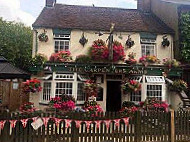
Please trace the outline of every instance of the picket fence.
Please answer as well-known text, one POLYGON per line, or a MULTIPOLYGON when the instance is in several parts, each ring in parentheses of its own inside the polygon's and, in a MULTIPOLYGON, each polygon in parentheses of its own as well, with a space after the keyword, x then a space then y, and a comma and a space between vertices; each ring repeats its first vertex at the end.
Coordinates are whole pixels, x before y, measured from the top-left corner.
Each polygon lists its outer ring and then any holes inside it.
POLYGON ((55 113, 46 113, 24 114, 16 114, 14 113, 10 114, 8 113, 0 114, 0 122, 6 119, 3 129, 0 130, 0 142, 108 142, 171 142, 190 142, 190 111, 180 111, 176 112, 172 111, 168 112, 159 112, 151 111, 149 112, 136 112, 134 116, 129 118, 129 124, 125 123, 119 113, 108 112, 100 114, 94 117, 80 113, 69 113, 65 114, 55 113), (44 125, 36 130, 35 131, 31 125, 33 118, 37 117, 42 118, 50 118, 46 126, 44 125), (71 124, 69 128, 65 121, 60 121, 60 123, 57 123, 51 118, 55 118, 59 120, 71 120, 71 124), (20 121, 24 119, 28 119, 25 129, 20 121), (10 120, 17 120, 14 128, 12 128, 10 124, 10 120), (109 120, 111 121, 108 128, 104 122, 109 120), (82 121, 77 128, 75 121, 82 121), (96 121, 101 121, 99 128, 97 126, 96 121), (120 120, 118 127, 114 120, 120 120), (93 122, 88 126, 84 123, 91 121, 93 122))

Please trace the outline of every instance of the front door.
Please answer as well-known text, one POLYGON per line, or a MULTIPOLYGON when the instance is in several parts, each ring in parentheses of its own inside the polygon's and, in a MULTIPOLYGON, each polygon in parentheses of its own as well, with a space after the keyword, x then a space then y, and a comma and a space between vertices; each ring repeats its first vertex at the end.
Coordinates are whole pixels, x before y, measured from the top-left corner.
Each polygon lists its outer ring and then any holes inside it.
POLYGON ((106 107, 106 111, 110 111, 115 112, 120 110, 121 108, 121 82, 119 81, 107 81, 107 92, 106 107))

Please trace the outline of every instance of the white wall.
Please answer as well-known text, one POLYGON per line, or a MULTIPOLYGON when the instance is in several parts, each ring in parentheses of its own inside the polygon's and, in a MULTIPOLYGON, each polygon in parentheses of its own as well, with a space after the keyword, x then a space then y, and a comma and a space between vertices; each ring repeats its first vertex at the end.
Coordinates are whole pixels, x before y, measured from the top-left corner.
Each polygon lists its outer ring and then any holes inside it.
MULTIPOLYGON (((79 30, 72 30, 71 32, 70 47, 70 51, 74 59, 75 59, 76 56, 81 54, 85 54, 88 52, 89 48, 93 43, 93 41, 98 39, 102 39, 105 41, 107 40, 108 36, 108 34, 104 34, 104 35, 99 37, 97 34, 94 34, 98 31, 84 31, 84 34, 85 36, 88 40, 87 44, 83 47, 79 42, 80 37, 81 38, 83 31, 79 30)), ((122 43, 123 47, 124 46, 129 34, 131 35, 132 40, 136 41, 135 42, 135 44, 131 49, 125 48, 125 53, 127 58, 129 58, 127 56, 129 53, 130 52, 134 52, 137 54, 136 57, 137 61, 142 55, 141 54, 140 35, 139 33, 135 33, 119 32, 114 34, 114 40, 116 40, 122 43), (117 37, 121 34, 123 38, 122 40, 117 37)), ((159 35, 157 36, 156 45, 156 55, 162 62, 162 59, 167 58, 172 58, 173 56, 173 39, 171 35, 168 35, 168 39, 170 40, 170 46, 165 48, 161 46, 162 39, 163 35, 159 35)), ((45 55, 48 57, 50 57, 53 52, 54 54, 54 44, 53 33, 51 29, 46 29, 47 33, 49 39, 48 42, 40 42, 38 39, 38 49, 37 53, 40 53, 45 55)), ((43 29, 37 29, 38 33, 38 35, 43 32, 43 29)), ((35 38, 34 39, 34 46, 33 50, 36 50, 35 49, 36 44, 35 43, 35 38)), ((33 51, 33 55, 34 55, 34 51, 33 51)), ((34 36, 35 37, 35 33, 34 36)))

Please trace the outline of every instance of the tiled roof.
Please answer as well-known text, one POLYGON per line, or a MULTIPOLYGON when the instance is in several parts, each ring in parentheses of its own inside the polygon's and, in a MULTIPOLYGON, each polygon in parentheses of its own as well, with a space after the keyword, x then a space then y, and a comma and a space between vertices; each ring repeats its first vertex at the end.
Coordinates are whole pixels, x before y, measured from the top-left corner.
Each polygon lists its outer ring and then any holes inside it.
POLYGON ((6 59, 2 57, 0 57, 0 79, 3 78, 9 79, 14 78, 29 78, 30 76, 30 75, 22 70, 17 68, 12 65, 13 64, 8 63, 6 59))
POLYGON ((54 28, 78 29, 85 30, 86 30, 109 31, 111 23, 115 23, 115 31, 124 32, 142 32, 163 33, 173 33, 173 30, 171 29, 165 24, 152 14, 145 14, 140 11, 136 9, 127 9, 113 8, 101 7, 79 6, 59 4, 55 4, 54 7, 44 7, 44 8, 39 16, 33 25, 33 27, 54 28))
POLYGON ((182 5, 180 4, 185 5, 190 5, 190 1, 188 0, 160 0, 162 1, 172 3, 182 5))

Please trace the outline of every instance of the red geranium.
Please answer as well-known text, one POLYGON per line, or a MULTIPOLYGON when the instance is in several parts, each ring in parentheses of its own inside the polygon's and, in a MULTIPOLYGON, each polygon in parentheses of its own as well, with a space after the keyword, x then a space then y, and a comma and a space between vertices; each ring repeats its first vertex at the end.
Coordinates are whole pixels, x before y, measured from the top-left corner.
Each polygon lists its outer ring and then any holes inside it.
POLYGON ((42 89, 40 81, 38 79, 34 78, 35 79, 28 80, 25 82, 23 82, 23 92, 27 92, 25 93, 30 92, 35 93, 36 92, 40 92, 42 89))
POLYGON ((70 51, 61 51, 57 53, 53 53, 50 58, 49 60, 52 62, 67 62, 72 61, 72 59, 70 51))

